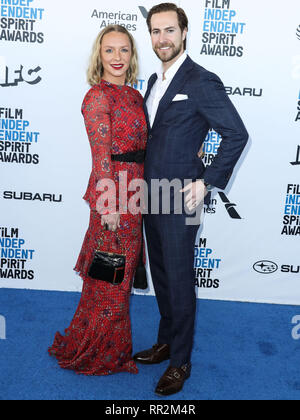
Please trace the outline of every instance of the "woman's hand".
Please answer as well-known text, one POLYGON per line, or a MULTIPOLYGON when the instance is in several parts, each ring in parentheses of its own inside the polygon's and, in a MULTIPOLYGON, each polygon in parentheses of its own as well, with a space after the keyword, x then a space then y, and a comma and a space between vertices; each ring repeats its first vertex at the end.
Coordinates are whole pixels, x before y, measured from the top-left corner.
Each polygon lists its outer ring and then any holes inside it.
POLYGON ((105 227, 108 230, 114 232, 120 227, 120 214, 118 213, 114 213, 116 214, 110 214, 102 216, 101 221, 101 225, 105 227))

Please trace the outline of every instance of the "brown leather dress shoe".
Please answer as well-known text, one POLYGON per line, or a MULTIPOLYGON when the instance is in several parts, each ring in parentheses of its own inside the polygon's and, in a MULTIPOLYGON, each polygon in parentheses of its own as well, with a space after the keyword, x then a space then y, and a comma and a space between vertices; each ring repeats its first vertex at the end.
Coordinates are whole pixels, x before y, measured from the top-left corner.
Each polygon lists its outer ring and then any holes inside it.
POLYGON ((133 357, 134 361, 138 363, 150 365, 151 364, 158 364, 166 360, 170 359, 170 349, 169 345, 165 344, 157 344, 152 347, 152 349, 146 350, 138 353, 133 357))
POLYGON ((155 391, 157 395, 162 396, 168 396, 180 392, 183 388, 185 381, 190 377, 191 373, 191 365, 189 364, 181 367, 182 368, 177 368, 170 366, 160 380, 155 391))

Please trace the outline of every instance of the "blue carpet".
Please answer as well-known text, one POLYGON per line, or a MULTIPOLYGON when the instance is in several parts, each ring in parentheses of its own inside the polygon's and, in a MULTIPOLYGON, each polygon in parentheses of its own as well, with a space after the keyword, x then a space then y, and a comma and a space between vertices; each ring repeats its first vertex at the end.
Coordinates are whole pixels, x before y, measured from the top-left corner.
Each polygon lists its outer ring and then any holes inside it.
MULTIPOLYGON (((300 341, 293 340, 291 333, 293 327, 290 320, 296 315, 300 315, 300 307, 240 303, 199 300, 193 363, 193 375, 186 383, 182 393, 176 395, 176 400, 300 400, 300 341)), ((47 292, 0 289, 0 314, 6 318, 6 340, 0 340, 0 400, 160 400, 153 392, 157 382, 169 364, 166 362, 158 366, 141 366, 139 376, 123 373, 107 377, 92 377, 78 376, 73 372, 60 369, 54 359, 48 356, 47 349, 52 343, 56 330, 64 331, 69 325, 81 296, 75 293, 47 292)), ((152 346, 156 340, 156 333, 159 317, 155 298, 151 297, 133 296, 131 305, 134 347, 135 352, 152 346)))

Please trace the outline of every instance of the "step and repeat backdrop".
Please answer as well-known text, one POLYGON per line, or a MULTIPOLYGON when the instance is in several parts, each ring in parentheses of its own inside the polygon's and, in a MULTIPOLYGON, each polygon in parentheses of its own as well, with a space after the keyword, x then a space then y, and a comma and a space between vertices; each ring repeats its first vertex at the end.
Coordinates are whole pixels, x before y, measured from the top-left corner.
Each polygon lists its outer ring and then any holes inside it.
MULTIPOLYGON (((134 0, 116 1, 1 0, 0 11, 0 288, 17 288, 71 291, 81 291, 83 281, 73 270, 89 222, 89 208, 82 199, 91 170, 91 154, 81 114, 81 103, 89 87, 86 82, 86 71, 93 42, 100 30, 110 24, 125 25, 137 40, 140 62, 140 73, 137 88, 144 95, 148 79, 159 64, 152 50, 146 23, 147 10, 159 2, 134 0)), ((221 77, 231 99, 238 109, 252 138, 226 191, 214 191, 209 208, 205 208, 204 223, 199 232, 195 250, 195 282, 199 298, 290 304, 300 304, 300 259, 299 255, 300 223, 300 1, 251 0, 183 0, 176 2, 186 10, 190 20, 188 52, 195 61, 221 77)), ((212 130, 205 142, 205 161, 208 166, 217 152, 222 138, 212 130)), ((150 288, 147 294, 154 294, 148 266, 150 288)))

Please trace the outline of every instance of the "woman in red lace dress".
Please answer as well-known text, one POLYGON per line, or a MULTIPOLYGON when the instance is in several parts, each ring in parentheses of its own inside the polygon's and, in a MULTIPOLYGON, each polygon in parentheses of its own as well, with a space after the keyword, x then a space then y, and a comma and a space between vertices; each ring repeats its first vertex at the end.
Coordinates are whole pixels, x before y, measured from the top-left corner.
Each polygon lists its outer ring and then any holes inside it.
MULTIPOLYGON (((97 191, 97 185, 100 180, 107 179, 114 181, 118 193, 120 182, 120 172, 127 174, 127 186, 134 179, 142 180, 144 165, 140 163, 112 161, 111 155, 119 155, 146 149, 147 131, 142 96, 135 90, 126 84, 133 84, 137 74, 137 56, 133 38, 122 26, 110 26, 101 32, 95 43, 88 73, 90 83, 92 87, 85 97, 82 109, 92 152, 92 172, 87 191, 84 198, 90 205, 90 224, 75 269, 82 277, 84 282, 81 300, 71 324, 63 336, 57 332, 53 345, 49 350, 50 355, 55 356, 62 368, 73 370, 80 374, 93 375, 107 375, 119 372, 139 373, 132 357, 132 344, 129 305, 133 280, 140 254, 142 235, 142 219, 141 212, 135 215, 121 211, 121 201, 117 195, 117 208, 108 208, 106 214, 100 204, 101 192, 97 191), (125 277, 123 283, 118 286, 91 278, 87 275, 100 240, 102 244, 101 250, 116 252, 125 251, 126 257, 125 277), (118 246, 116 239, 116 229, 120 242, 118 246)), ((128 201, 135 192, 128 192, 128 201)))

